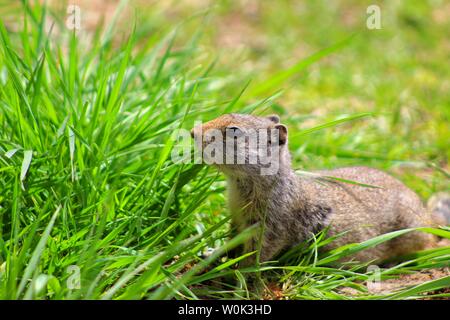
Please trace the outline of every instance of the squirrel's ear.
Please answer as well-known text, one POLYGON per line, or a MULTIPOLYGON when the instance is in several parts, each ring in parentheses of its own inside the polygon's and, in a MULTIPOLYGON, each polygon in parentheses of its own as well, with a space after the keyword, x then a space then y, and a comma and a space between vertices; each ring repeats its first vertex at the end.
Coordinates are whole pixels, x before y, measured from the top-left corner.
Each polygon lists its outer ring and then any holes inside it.
POLYGON ((279 131, 279 145, 283 145, 286 144, 288 135, 288 130, 286 126, 282 124, 278 124, 274 127, 279 131))
POLYGON ((280 122, 280 118, 279 116, 274 114, 274 115, 267 116, 267 120, 268 119, 277 124, 278 123, 280 122))

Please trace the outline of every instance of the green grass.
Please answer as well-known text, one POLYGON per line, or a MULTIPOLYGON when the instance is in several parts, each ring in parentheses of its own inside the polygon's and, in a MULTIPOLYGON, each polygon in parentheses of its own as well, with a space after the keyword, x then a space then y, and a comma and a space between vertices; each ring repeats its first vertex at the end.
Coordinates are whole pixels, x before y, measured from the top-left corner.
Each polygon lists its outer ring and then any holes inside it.
MULTIPOLYGON (((224 195, 225 183, 215 170, 203 166, 171 163, 170 156, 174 143, 173 132, 180 128, 191 128, 195 120, 208 120, 226 111, 265 113, 278 112, 291 129, 290 145, 296 166, 303 169, 334 167, 351 164, 370 165, 391 171, 424 197, 448 187, 449 128, 450 110, 443 81, 450 68, 439 52, 440 38, 449 34, 443 26, 428 26, 419 13, 429 14, 433 8, 425 6, 418 12, 408 7, 403 11, 397 38, 392 38, 393 30, 389 28, 376 34, 366 31, 359 33, 340 24, 330 32, 320 22, 333 18, 332 10, 320 2, 306 2, 306 6, 317 10, 317 16, 294 10, 284 1, 261 13, 264 19, 254 24, 267 34, 266 52, 253 48, 228 55, 226 50, 205 55, 217 37, 218 23, 236 10, 231 3, 224 2, 209 14, 185 15, 181 9, 176 24, 165 24, 149 12, 145 23, 128 24, 118 36, 114 20, 107 28, 97 30, 90 41, 64 28, 64 18, 41 6, 17 8, 13 13, 24 18, 19 27, 1 22, 0 30, 0 299, 223 299, 261 298, 260 293, 249 290, 245 275, 259 270, 255 268, 235 269, 234 262, 224 259, 225 252, 245 240, 252 230, 231 239, 224 195), (310 46, 305 55, 289 55, 299 36, 306 36, 310 46), (409 49, 426 55, 424 64, 418 63, 408 54, 409 49), (50 36, 45 24, 46 17, 55 17, 56 23, 50 36), (242 58, 254 62, 250 71, 239 67, 242 58), (411 167, 427 172, 425 179, 417 177, 411 167), (78 289, 71 286, 79 270, 81 282, 78 289), (399 54, 397 42, 408 45, 399 54), (282 25, 279 21, 280 13, 286 16, 282 25), (304 28, 294 28, 300 19, 304 28), (417 20, 412 27, 402 26, 417 20), (317 25, 312 31, 306 25, 317 25), (386 48, 385 41, 394 41, 386 48)), ((344 267, 334 263, 342 257, 405 232, 401 231, 319 255, 317 249, 329 242, 323 235, 286 253, 276 262, 260 265, 266 283, 277 282, 289 299, 352 299, 337 290, 343 286, 360 289, 363 299, 412 299, 450 285, 448 277, 385 296, 372 295, 363 284, 373 275, 360 265, 344 267)), ((386 278, 402 273, 449 265, 450 252, 447 247, 411 255, 395 266, 381 270, 386 278)), ((425 229, 448 238, 449 230, 425 229)))

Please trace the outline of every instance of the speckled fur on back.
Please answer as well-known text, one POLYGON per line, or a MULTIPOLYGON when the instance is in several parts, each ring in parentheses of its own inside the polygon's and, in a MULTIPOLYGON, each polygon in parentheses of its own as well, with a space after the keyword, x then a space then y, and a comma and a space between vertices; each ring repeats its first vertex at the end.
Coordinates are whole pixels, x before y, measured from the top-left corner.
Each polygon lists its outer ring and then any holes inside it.
MULTIPOLYGON (((397 179, 381 171, 366 167, 351 167, 325 171, 317 171, 316 173, 350 180, 379 187, 374 188, 334 181, 323 182, 315 178, 301 177, 295 173, 291 167, 290 155, 287 144, 287 128, 280 124, 277 116, 264 117, 236 114, 227 114, 193 129, 193 137, 202 130, 202 134, 211 129, 224 130, 228 127, 237 127, 244 131, 249 128, 276 128, 281 130, 280 136, 285 135, 279 146, 280 164, 278 174, 265 176, 256 174, 253 167, 242 165, 218 165, 219 170, 224 172, 228 181, 229 204, 235 229, 241 230, 255 223, 263 223, 265 227, 261 245, 260 260, 265 261, 272 258, 283 249, 295 245, 328 226, 330 237, 348 230, 345 235, 339 238, 327 248, 331 249, 349 243, 359 243, 379 235, 401 229, 424 226, 436 226, 446 221, 435 218, 430 210, 426 210, 418 196, 397 179)), ((380 260, 435 246, 438 240, 432 235, 420 232, 412 232, 356 254, 352 258, 359 261, 380 260)), ((257 238, 245 243, 245 252, 258 249, 257 238)))

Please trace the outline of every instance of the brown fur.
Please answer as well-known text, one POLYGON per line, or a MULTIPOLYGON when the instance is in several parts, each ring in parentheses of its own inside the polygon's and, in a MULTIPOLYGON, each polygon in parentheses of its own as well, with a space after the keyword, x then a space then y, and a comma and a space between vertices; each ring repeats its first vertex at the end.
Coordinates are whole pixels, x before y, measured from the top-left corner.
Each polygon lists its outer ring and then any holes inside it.
MULTIPOLYGON (((255 166, 237 165, 216 165, 227 176, 229 192, 229 204, 235 228, 241 230, 254 223, 261 223, 265 225, 260 255, 262 261, 269 260, 282 250, 307 239, 313 234, 328 226, 330 236, 349 231, 327 247, 330 249, 350 243, 359 243, 379 235, 401 229, 442 224, 443 220, 439 220, 430 211, 425 209, 417 194, 395 178, 381 171, 366 167, 352 167, 314 172, 321 176, 331 176, 380 187, 376 188, 334 181, 325 181, 312 177, 301 177, 291 169, 290 156, 287 145, 287 129, 279 123, 278 116, 264 117, 236 114, 228 114, 220 117, 192 130, 193 137, 198 135, 201 129, 203 135, 207 130, 214 129, 224 130, 234 125, 244 131, 250 128, 282 128, 286 136, 279 147, 280 159, 280 167, 277 175, 263 176, 255 173, 255 166)), ((432 235, 421 232, 412 232, 356 254, 352 258, 359 261, 380 260, 436 246, 438 240, 432 235)), ((246 252, 258 249, 256 237, 245 245, 246 252)))

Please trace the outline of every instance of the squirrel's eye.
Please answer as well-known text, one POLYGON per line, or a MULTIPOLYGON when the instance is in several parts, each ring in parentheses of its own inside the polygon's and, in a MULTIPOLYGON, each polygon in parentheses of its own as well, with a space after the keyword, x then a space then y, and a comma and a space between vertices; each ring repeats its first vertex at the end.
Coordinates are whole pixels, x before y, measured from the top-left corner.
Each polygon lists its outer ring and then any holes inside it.
POLYGON ((240 128, 233 126, 231 127, 227 127, 226 130, 227 133, 233 135, 233 136, 237 136, 241 135, 242 132, 240 128))

